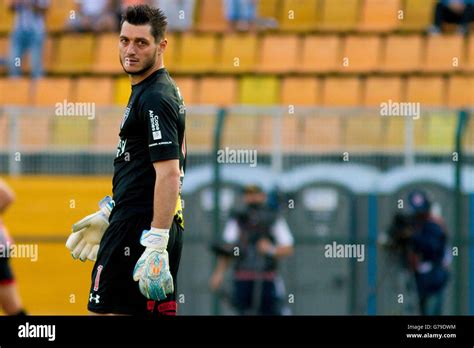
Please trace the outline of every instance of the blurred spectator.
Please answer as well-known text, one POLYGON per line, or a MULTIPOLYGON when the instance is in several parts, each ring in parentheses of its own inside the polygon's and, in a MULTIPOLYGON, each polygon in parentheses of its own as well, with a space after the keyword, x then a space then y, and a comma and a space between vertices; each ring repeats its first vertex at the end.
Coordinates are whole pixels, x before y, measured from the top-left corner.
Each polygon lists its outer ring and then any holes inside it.
POLYGON ((78 10, 74 17, 70 19, 68 25, 71 30, 83 32, 93 32, 116 31, 118 24, 117 18, 115 14, 116 4, 115 0, 75 0, 78 4, 78 10))
POLYGON ((154 0, 154 6, 159 8, 164 11, 168 21, 168 31, 186 31, 192 29, 194 13, 195 5, 195 0, 154 0))
POLYGON ((460 25, 458 31, 463 34, 466 34, 469 30, 470 23, 474 21, 474 0, 439 0, 435 8, 434 21, 434 25, 430 28, 429 32, 433 34, 441 33, 443 23, 451 23, 460 25))
POLYGON ((257 5, 257 0, 225 0, 225 14, 229 24, 229 31, 253 31, 256 29, 257 5))
POLYGON ((45 25, 45 16, 50 4, 49 0, 10 0, 9 5, 10 10, 15 12, 14 26, 10 40, 10 60, 9 69, 10 75, 15 77, 21 74, 22 59, 29 50, 31 54, 31 73, 33 78, 38 78, 42 76, 43 72, 43 48, 46 34, 45 25))
POLYGON ((279 216, 274 207, 268 207, 266 203, 267 196, 258 186, 250 185, 244 189, 244 207, 233 212, 226 225, 223 236, 224 246, 214 246, 214 250, 218 255, 218 262, 210 281, 210 286, 213 291, 219 291, 223 281, 225 272, 234 258, 233 287, 232 303, 239 315, 257 314, 262 315, 280 315, 285 314, 283 305, 284 289, 283 281, 278 274, 278 260, 293 254, 293 237, 286 222, 283 217, 279 216))
POLYGON ((421 315, 441 315, 442 313, 444 290, 447 284, 449 277, 448 267, 452 258, 447 246, 447 232, 443 222, 438 218, 434 218, 431 212, 431 203, 426 193, 420 190, 414 190, 408 195, 408 200, 412 214, 412 233, 410 241, 408 258, 414 271, 418 294, 421 315))
MULTIPOLYGON (((26 314, 23 308, 13 274, 10 267, 7 249, 8 249, 12 246, 13 242, 7 231, 6 227, 3 224, 0 216, 0 308, 8 315, 17 315, 21 316, 26 314)), ((6 183, 0 180, 0 214, 3 214, 8 207, 14 202, 14 193, 6 183)))

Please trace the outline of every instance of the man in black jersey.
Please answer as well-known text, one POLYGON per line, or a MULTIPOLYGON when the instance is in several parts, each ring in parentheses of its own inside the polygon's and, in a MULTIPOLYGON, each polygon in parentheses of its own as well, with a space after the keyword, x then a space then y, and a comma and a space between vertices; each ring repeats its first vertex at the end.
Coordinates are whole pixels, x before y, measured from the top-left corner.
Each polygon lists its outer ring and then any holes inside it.
POLYGON ((66 243, 74 258, 96 260, 93 270, 88 309, 95 314, 176 315, 176 281, 181 252, 184 224, 182 216, 180 193, 185 167, 186 146, 185 139, 185 114, 184 103, 177 87, 164 66, 163 55, 167 46, 165 36, 167 21, 162 11, 145 5, 127 7, 122 19, 119 48, 120 60, 124 70, 130 77, 132 88, 131 95, 120 126, 120 138, 114 163, 113 198, 107 197, 99 203, 101 210, 73 225, 73 232, 66 243))

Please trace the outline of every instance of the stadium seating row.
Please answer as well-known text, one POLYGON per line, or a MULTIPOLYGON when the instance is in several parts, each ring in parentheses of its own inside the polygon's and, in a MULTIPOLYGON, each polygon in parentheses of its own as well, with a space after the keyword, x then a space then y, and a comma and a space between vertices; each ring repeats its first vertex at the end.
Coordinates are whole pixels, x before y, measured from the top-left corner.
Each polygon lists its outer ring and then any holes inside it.
MULTIPOLYGON (((311 113, 306 116, 287 114, 281 116, 281 135, 282 151, 292 153, 317 153, 351 151, 362 152, 373 151, 402 153, 405 142, 405 117, 382 117, 378 111, 353 113, 341 117, 341 112, 333 111, 311 113)), ((66 151, 86 150, 90 152, 105 151, 112 153, 117 145, 121 114, 116 110, 115 114, 98 110, 94 121, 84 117, 58 117, 51 114, 37 114, 20 113, 16 123, 18 147, 21 151, 32 152, 57 150, 66 151)), ((255 116, 232 114, 226 119, 223 135, 222 146, 256 149, 264 153, 270 153, 274 145, 274 133, 276 118, 264 113, 255 116)), ((427 112, 422 110, 420 117, 414 120, 414 141, 416 150, 433 152, 453 150, 457 117, 455 112, 427 112)), ((186 130, 189 153, 203 152, 208 153, 212 148, 213 131, 215 124, 215 115, 193 114, 187 118, 186 130)), ((7 118, 0 114, 0 148, 11 142, 12 131, 7 118)), ((474 150, 474 122, 471 122, 466 139, 466 146, 469 151, 474 150)))
MULTIPOLYGON (((447 78, 440 76, 381 77, 373 76, 367 78, 353 77, 329 77, 325 78, 305 77, 286 77, 281 79, 274 76, 257 77, 245 76, 241 78, 227 77, 205 77, 201 78, 179 77, 175 79, 188 105, 210 105, 225 106, 237 104, 256 105, 296 105, 319 106, 377 106, 389 100, 418 102, 424 107, 463 107, 474 106, 474 76, 453 75, 447 78)), ((59 78, 47 77, 32 83, 28 78, 0 78, 0 105, 41 106, 53 106, 64 101, 94 103, 98 106, 119 105, 126 105, 130 94, 130 83, 127 77, 120 78, 100 77, 59 78)))
MULTIPOLYGON (((165 62, 170 71, 184 74, 204 73, 238 74, 251 72, 262 73, 375 73, 409 73, 414 72, 429 73, 433 72, 438 73, 462 71, 474 72, 474 34, 468 39, 458 35, 431 36, 426 38, 418 34, 381 36, 377 35, 351 35, 343 37, 338 35, 308 36, 270 34, 260 37, 253 35, 227 35, 222 38, 215 34, 186 34, 184 35, 170 35, 165 62)), ((82 73, 105 74, 119 74, 123 72, 118 60, 118 39, 116 34, 106 34, 96 37, 91 34, 71 34, 47 38, 44 53, 44 63, 46 72, 60 74, 78 74, 82 73)), ((8 56, 8 37, 0 37, 0 56, 8 56)))
MULTIPOLYGON (((289 31, 353 31, 351 30, 382 32, 398 30, 403 31, 420 31, 426 29, 432 20, 435 0, 260 0, 258 11, 260 17, 277 19, 280 30, 289 31)), ((228 27, 224 17, 223 0, 197 0, 193 29, 200 31, 224 31, 228 27)), ((75 0, 51 0, 52 5, 47 15, 47 29, 52 32, 65 31, 67 21, 73 11, 77 10, 75 0)), ((10 32, 13 22, 12 13, 7 10, 7 0, 0 0, 0 33, 10 32)))

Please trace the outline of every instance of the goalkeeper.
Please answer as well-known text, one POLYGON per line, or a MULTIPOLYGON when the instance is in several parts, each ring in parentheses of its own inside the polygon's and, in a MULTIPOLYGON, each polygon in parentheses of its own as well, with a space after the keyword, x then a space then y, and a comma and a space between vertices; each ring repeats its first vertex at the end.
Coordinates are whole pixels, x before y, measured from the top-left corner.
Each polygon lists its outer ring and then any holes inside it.
POLYGON ((113 198, 107 197, 99 203, 100 210, 75 224, 66 245, 71 250, 73 258, 96 260, 93 270, 88 309, 95 314, 164 315, 175 315, 177 311, 176 299, 177 287, 176 283, 182 245, 183 221, 181 207, 180 191, 185 168, 185 119, 184 104, 178 89, 164 67, 163 56, 168 42, 165 38, 166 18, 160 10, 144 5, 139 5, 127 8, 123 16, 119 41, 120 59, 123 69, 130 76, 132 91, 120 128, 120 139, 114 164, 113 198))

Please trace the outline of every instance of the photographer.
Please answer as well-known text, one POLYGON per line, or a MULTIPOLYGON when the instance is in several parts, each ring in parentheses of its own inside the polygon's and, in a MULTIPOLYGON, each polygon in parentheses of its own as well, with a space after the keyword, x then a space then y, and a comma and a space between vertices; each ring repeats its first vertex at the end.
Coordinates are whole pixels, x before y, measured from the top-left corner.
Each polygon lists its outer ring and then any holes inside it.
POLYGON ((244 188, 244 207, 235 211, 227 222, 223 236, 224 246, 220 247, 218 263, 210 281, 210 286, 213 291, 219 290, 223 281, 226 270, 234 257, 233 288, 233 304, 240 315, 258 314, 263 315, 283 315, 282 300, 284 289, 283 283, 277 272, 277 260, 289 256, 293 253, 293 238, 286 222, 275 210, 266 205, 267 196, 259 187, 251 185, 244 188))
POLYGON ((425 192, 421 190, 414 190, 408 194, 408 201, 410 212, 408 216, 399 214, 395 216, 389 231, 391 241, 390 245, 392 250, 398 251, 403 265, 412 271, 415 277, 420 313, 424 315, 440 315, 442 311, 444 290, 449 279, 449 272, 448 267, 450 260, 447 250, 447 230, 442 220, 431 215, 431 202, 425 192))

